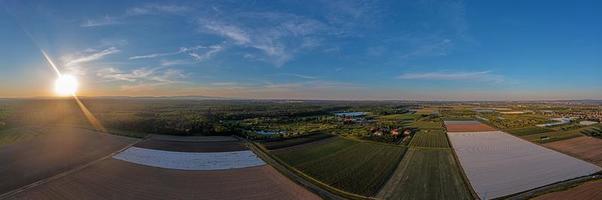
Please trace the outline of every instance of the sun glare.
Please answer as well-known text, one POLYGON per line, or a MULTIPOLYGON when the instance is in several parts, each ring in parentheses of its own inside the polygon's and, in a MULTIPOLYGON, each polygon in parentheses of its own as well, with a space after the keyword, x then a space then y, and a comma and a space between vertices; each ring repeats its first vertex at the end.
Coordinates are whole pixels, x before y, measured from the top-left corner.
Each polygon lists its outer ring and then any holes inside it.
POLYGON ((70 75, 60 75, 60 76, 55 82, 55 93, 60 96, 68 96, 73 95, 77 92, 78 86, 78 82, 76 78, 74 76, 70 75))

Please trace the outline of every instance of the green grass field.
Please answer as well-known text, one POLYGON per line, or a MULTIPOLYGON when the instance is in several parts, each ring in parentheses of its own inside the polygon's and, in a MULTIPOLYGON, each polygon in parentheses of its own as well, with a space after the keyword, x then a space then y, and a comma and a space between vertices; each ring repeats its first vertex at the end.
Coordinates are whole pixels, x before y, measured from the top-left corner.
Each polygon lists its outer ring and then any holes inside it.
POLYGON ((341 137, 326 139, 331 141, 322 141, 271 151, 275 155, 289 165, 318 180, 333 187, 349 192, 366 196, 371 196, 375 195, 396 168, 404 153, 407 148, 400 146, 387 145, 370 142, 364 142, 342 138, 341 137))
POLYGON ((443 130, 442 122, 440 121, 415 121, 411 123, 410 126, 413 127, 421 129, 430 129, 443 130))
POLYGON ((473 199, 467 185, 466 185, 452 154, 451 150, 441 149, 425 149, 411 148, 407 152, 389 183, 379 193, 377 197, 384 199, 422 199, 426 200, 435 199, 473 199))
POLYGON ((602 127, 600 127, 599 125, 596 127, 591 127, 581 131, 581 133, 582 133, 589 136, 593 137, 602 138, 602 127))
POLYGON ((510 133, 517 136, 523 136, 535 134, 544 133, 553 131, 553 130, 546 128, 534 126, 530 127, 529 127, 510 129, 506 130, 506 132, 510 133))
POLYGON ((447 138, 444 131, 442 130, 421 130, 421 131, 415 134, 409 146, 416 147, 437 148, 449 148, 449 144, 447 138))

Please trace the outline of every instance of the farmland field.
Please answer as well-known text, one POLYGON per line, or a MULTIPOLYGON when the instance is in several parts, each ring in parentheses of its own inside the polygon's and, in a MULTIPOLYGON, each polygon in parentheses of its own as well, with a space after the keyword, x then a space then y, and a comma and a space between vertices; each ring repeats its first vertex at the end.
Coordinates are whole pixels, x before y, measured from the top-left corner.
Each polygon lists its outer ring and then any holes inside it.
POLYGON ((442 130, 443 128, 442 123, 439 121, 423 121, 419 120, 419 121, 412 122, 410 125, 411 127, 415 127, 421 129, 438 129, 442 130))
POLYGON ((318 180, 331 186, 353 193, 360 194, 366 196, 373 196, 388 179, 401 159, 406 149, 400 146, 386 145, 369 142, 363 142, 347 139, 340 137, 335 137, 329 139, 311 143, 275 150, 271 152, 289 165, 318 180))
POLYGON ((583 136, 581 133, 581 129, 575 129, 577 130, 561 131, 555 131, 543 133, 527 135, 522 137, 522 138, 533 142, 542 143, 552 142, 557 141, 574 138, 583 136), (544 138, 547 137, 547 139, 541 139, 544 138))
POLYGON ((602 180, 597 180, 593 181, 590 181, 564 191, 554 192, 536 197, 534 200, 559 200, 574 199, 591 200, 602 199, 602 190, 599 188, 602 188, 602 180))
POLYGON ((473 199, 468 188, 463 179, 458 166, 457 166, 453 156, 451 150, 441 149, 417 149, 411 148, 406 154, 392 177, 379 193, 377 197, 385 199, 473 199))
POLYGON ((0 194, 65 171, 72 168, 92 161, 107 155, 120 149, 136 141, 135 139, 99 133, 85 129, 62 127, 44 127, 42 134, 33 138, 15 144, 11 144, 0 147, 0 180, 12 180, 10 181, 0 181, 0 194))
POLYGON ((448 133, 451 143, 468 178, 477 194, 483 199, 498 198, 554 183, 592 174, 598 172, 602 169, 592 164, 534 144, 500 131, 491 131, 489 132, 474 132, 448 133))
POLYGON ((602 139, 593 138, 584 136, 565 140, 561 141, 547 143, 542 146, 544 146, 567 154, 595 164, 602 167, 602 139))
POLYGON ((411 142, 409 146, 416 147, 441 148, 449 148, 449 146, 447 138, 444 131, 440 130, 422 130, 414 135, 414 137, 411 142))
POLYGON ((293 138, 274 141, 270 141, 268 142, 262 143, 266 149, 272 150, 275 149, 288 147, 302 144, 320 140, 328 138, 333 136, 333 135, 318 133, 319 134, 315 134, 299 137, 293 138))
POLYGON ((518 136, 523 136, 535 134, 544 133, 553 131, 553 130, 546 128, 534 126, 530 127, 528 127, 511 129, 505 130, 509 133, 518 136))

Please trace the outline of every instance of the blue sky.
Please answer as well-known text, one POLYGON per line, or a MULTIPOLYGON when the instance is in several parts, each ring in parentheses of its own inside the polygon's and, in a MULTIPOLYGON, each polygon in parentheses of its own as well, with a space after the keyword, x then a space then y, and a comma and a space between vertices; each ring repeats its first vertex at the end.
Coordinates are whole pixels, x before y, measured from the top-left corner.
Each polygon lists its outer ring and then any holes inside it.
POLYGON ((79 94, 89 96, 161 96, 194 95, 248 98, 345 99, 462 100, 592 99, 602 99, 602 17, 600 1, 282 1, 113 1, 0 1, 3 8, 0 12, 0 96, 15 97, 52 95, 53 72, 38 49, 44 49, 58 65, 61 71, 78 77, 81 83, 79 94))

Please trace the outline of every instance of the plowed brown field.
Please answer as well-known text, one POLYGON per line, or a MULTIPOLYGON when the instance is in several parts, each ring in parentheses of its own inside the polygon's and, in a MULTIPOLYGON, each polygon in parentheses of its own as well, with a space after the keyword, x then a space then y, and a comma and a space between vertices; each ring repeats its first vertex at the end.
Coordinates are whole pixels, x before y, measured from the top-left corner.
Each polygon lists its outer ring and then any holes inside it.
POLYGON ((547 147, 584 160, 590 162, 599 166, 602 166, 602 139, 593 138, 584 136, 555 142, 547 143, 543 145, 547 147))
POLYGON ((585 183, 573 188, 563 191, 550 193, 534 198, 536 200, 566 200, 570 199, 575 200, 598 200, 602 199, 602 179, 597 181, 589 182, 585 183))
POLYGON ((447 124, 446 127, 448 132, 473 132, 492 131, 496 131, 496 129, 487 125, 483 124, 447 124))
POLYGON ((319 197, 299 186, 280 174, 269 165, 240 169, 208 171, 197 171, 171 170, 144 166, 113 159, 108 159, 67 176, 18 194, 14 199, 319 199, 319 197))
POLYGON ((101 133, 85 129, 65 127, 44 127, 39 130, 42 133, 36 137, 26 141, 4 146, 0 150, 0 194, 5 193, 18 188, 61 173, 93 161, 108 155, 138 140, 135 139, 101 133))

